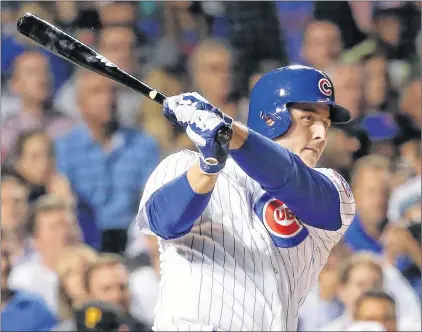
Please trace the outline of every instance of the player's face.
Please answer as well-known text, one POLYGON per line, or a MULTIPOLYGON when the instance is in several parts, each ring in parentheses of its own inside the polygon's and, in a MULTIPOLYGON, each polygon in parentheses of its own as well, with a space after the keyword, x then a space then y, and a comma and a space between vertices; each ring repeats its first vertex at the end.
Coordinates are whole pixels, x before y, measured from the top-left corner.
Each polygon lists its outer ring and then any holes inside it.
POLYGON ((394 305, 390 302, 384 299, 373 298, 367 297, 369 298, 364 299, 356 309, 354 316, 354 320, 359 321, 373 321, 378 322, 384 326, 387 331, 397 331, 397 322, 395 309, 394 305))
POLYGON ((324 105, 305 103, 291 105, 289 109, 292 119, 291 125, 286 133, 274 141, 298 155, 305 164, 310 167, 314 167, 319 159, 325 148, 327 143, 327 131, 331 123, 329 118, 330 114, 328 105, 324 105))

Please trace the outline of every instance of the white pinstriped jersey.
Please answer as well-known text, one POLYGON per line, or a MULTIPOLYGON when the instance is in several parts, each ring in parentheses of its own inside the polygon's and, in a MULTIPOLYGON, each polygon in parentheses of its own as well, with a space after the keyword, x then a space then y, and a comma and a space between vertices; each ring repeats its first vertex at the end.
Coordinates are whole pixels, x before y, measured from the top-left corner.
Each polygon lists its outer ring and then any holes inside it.
MULTIPOLYGON (((341 205, 342 227, 337 231, 326 231, 303 225, 282 202, 271 198, 263 191, 258 183, 245 174, 232 159, 228 159, 225 167, 219 176, 208 205, 189 233, 182 237, 172 240, 159 239, 161 258, 161 272, 160 293, 155 312, 154 331, 170 330, 277 331, 296 330, 299 308, 314 284, 332 248, 339 240, 351 222, 355 212, 354 198, 347 183, 335 172, 329 169, 317 169, 329 177, 339 191, 341 205)), ((147 215, 144 207, 151 194, 163 185, 186 171, 199 158, 196 152, 184 150, 164 159, 149 178, 141 201, 136 223, 146 234, 151 234, 147 215)))

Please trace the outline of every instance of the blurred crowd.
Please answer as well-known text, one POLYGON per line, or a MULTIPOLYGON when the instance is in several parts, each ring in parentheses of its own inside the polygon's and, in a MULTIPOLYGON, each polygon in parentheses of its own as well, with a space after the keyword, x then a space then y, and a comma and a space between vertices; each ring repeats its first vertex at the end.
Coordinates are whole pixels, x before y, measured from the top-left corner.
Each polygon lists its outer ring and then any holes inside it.
POLYGON ((333 250, 317 284, 304 303, 299 315, 299 330, 351 330, 352 323, 372 321, 373 325, 356 325, 356 329, 399 331, 420 330, 421 326, 421 82, 420 69, 421 47, 421 2, 283 1, 271 2, 159 1, 56 1, 22 2, 2 1, 1 100, 1 331, 64 331, 89 330, 101 323, 120 331, 151 330, 159 286, 160 274, 157 238, 143 236, 133 223, 143 186, 156 165, 169 154, 182 149, 195 149, 189 139, 162 116, 160 106, 131 90, 101 76, 79 68, 40 48, 15 31, 17 19, 28 11, 58 26, 97 50, 114 63, 167 95, 196 91, 225 112, 243 123, 247 120, 249 91, 263 73, 290 63, 310 65, 326 72, 334 82, 336 101, 353 112, 353 121, 349 124, 330 128, 327 148, 318 166, 338 170, 350 182, 356 201, 357 215, 343 239, 333 250))

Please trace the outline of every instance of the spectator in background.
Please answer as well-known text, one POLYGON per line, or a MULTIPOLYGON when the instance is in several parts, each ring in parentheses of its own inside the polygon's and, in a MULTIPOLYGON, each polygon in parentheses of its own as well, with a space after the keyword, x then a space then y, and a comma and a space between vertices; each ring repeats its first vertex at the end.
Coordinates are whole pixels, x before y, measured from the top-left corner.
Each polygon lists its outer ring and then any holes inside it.
POLYGON ((71 246, 62 250, 60 254, 61 257, 60 261, 57 265, 57 271, 59 280, 58 293, 58 315, 61 322, 51 330, 54 331, 70 331, 76 330, 76 326, 74 314, 75 309, 81 306, 88 300, 88 296, 85 290, 84 281, 84 274, 89 264, 92 264, 98 257, 97 253, 90 247, 82 244, 71 246))
POLYGON ((367 256, 363 254, 359 254, 348 259, 340 266, 338 278, 337 295, 339 299, 344 306, 344 312, 342 316, 322 327, 321 330, 332 331, 340 331, 345 329, 352 321, 352 316, 354 312, 356 300, 364 291, 374 288, 383 288, 383 271, 381 266, 375 258, 371 256, 367 256))
POLYGON ((320 330, 329 331, 340 331, 345 329, 353 320, 353 316, 357 299, 364 292, 371 289, 382 289, 389 292, 397 302, 398 315, 400 328, 406 326, 410 323, 421 322, 421 310, 420 303, 416 295, 406 281, 396 269, 385 261, 383 257, 366 252, 362 252, 351 256, 342 263, 339 268, 338 283, 336 290, 338 299, 344 306, 344 311, 342 316, 327 324, 322 326, 320 330))
MULTIPOLYGON (((301 56, 304 64, 314 67, 320 70, 325 71, 337 63, 343 50, 343 45, 341 33, 337 26, 333 23, 327 20, 325 21, 315 20, 308 22, 304 30, 304 35, 302 43, 301 56)), ((337 92, 337 85, 334 81, 334 83, 337 92)))
POLYGON ((355 309, 353 315, 353 321, 368 321, 380 323, 385 329, 385 331, 390 331, 392 332, 397 331, 397 320, 395 300, 386 292, 378 290, 370 290, 365 292, 356 300, 355 309))
POLYGON ((337 25, 343 38, 344 48, 348 49, 352 47, 363 40, 367 36, 362 31, 363 29, 357 24, 354 11, 350 1, 337 1, 330 4, 328 2, 318 1, 314 1, 314 18, 317 20, 328 20, 337 25))
POLYGON ((48 307, 43 299, 35 295, 19 289, 10 288, 8 285, 8 279, 12 266, 10 259, 10 255, 6 248, 4 248, 2 242, 1 259, 1 331, 46 331, 50 329, 57 323, 57 319, 48 307))
POLYGON ((102 232, 102 250, 119 253, 124 251, 127 239, 126 231, 137 211, 137 204, 144 185, 153 169, 158 163, 160 156, 158 145, 155 140, 139 131, 120 125, 116 119, 114 105, 115 101, 112 84, 110 80, 99 75, 85 70, 79 70, 76 79, 76 86, 77 98, 80 108, 83 122, 75 127, 70 133, 56 141, 56 148, 58 169, 68 178, 78 199, 90 205, 94 211, 97 225, 102 232))
POLYGON ((74 331, 83 332, 111 331, 118 332, 130 332, 130 327, 125 322, 123 315, 120 309, 110 303, 99 301, 90 301, 83 305, 82 307, 75 310, 76 322, 74 331))
MULTIPOLYGON (((364 40, 346 52, 345 59, 352 61, 357 61, 369 54, 380 51, 386 54, 388 61, 393 60, 389 65, 398 65, 396 74, 398 74, 391 83, 401 82, 408 75, 410 67, 409 63, 405 62, 412 59, 415 54, 415 46, 413 41, 417 34, 420 27, 420 9, 410 2, 407 4, 403 3, 393 6, 374 6, 371 28, 368 32, 368 37, 364 40)), ((337 16, 342 19, 341 15, 337 16)), ((395 86, 400 87, 400 84, 395 86)))
POLYGON ((380 290, 370 290, 365 292, 357 299, 353 317, 354 321, 377 322, 383 326, 385 331, 420 331, 421 327, 421 322, 417 320, 400 320, 397 314, 398 309, 397 306, 397 301, 387 292, 380 290))
POLYGON ((343 311, 343 307, 336 295, 336 290, 339 283, 339 275, 338 271, 341 264, 351 256, 351 252, 344 243, 341 241, 334 246, 327 260, 327 263, 321 271, 319 276, 317 285, 314 286, 299 310, 299 316, 298 331, 314 331, 323 325, 341 316, 343 311))
POLYGON ((356 205, 356 215, 351 225, 344 235, 345 242, 350 248, 354 252, 361 250, 366 250, 378 253, 382 253, 382 247, 380 241, 380 237, 384 228, 387 223, 386 214, 389 190, 390 168, 390 161, 388 158, 376 155, 370 155, 360 159, 356 162, 352 173, 351 182, 351 187, 354 194, 356 205))
POLYGON ((319 161, 319 167, 332 168, 338 172, 348 181, 350 178, 350 174, 354 160, 354 153, 360 149, 361 145, 360 141, 349 131, 348 131, 342 126, 331 126, 328 131, 327 145, 319 161))
POLYGON ((76 223, 76 219, 72 207, 69 202, 53 195, 47 195, 42 197, 35 203, 33 212, 31 214, 28 221, 28 227, 29 233, 32 239, 32 243, 35 253, 14 267, 10 276, 10 284, 12 288, 27 290, 42 296, 52 311, 57 312, 57 296, 58 278, 56 273, 57 263, 61 260, 60 251, 64 248, 80 241, 80 233, 76 223))
MULTIPOLYGON (((382 235, 382 242, 384 249, 384 253, 387 260, 390 264, 395 265, 413 288, 420 297, 421 289, 422 248, 420 243, 421 237, 421 224, 412 224, 404 226, 389 225, 382 235)), ((420 199, 418 203, 418 208, 420 208, 420 199)))
POLYGON ((421 268, 422 262, 420 241, 421 241, 421 147, 420 140, 412 140, 400 145, 402 160, 407 166, 409 175, 404 182, 394 188, 389 199, 387 215, 391 225, 383 236, 383 243, 386 255, 390 262, 396 266, 412 286, 416 293, 421 296, 422 292, 421 285, 421 268))
POLYGON ((23 52, 16 58, 12 77, 10 81, 11 90, 20 98, 20 108, 15 110, 2 124, 1 130, 2 146, 2 155, 13 153, 14 145, 18 136, 24 131, 39 128, 45 128, 49 135, 56 137, 65 133, 73 125, 73 121, 63 116, 48 106, 51 96, 51 82, 52 78, 47 58, 41 52, 34 50, 23 52))
POLYGON ((28 206, 28 201, 29 189, 19 178, 7 172, 7 173, 2 170, 1 189, 1 240, 8 251, 12 265, 14 265, 27 255, 31 253, 32 249, 26 235, 26 219, 29 207, 28 206))
POLYGON ((300 52, 303 39, 303 32, 308 22, 314 18, 314 1, 277 1, 276 3, 281 29, 284 35, 286 52, 288 56, 289 63, 298 63, 301 61, 300 52))
POLYGON ((117 306, 124 311, 125 321, 130 328, 131 331, 145 331, 148 327, 142 322, 133 316, 132 316, 130 307, 131 297, 129 290, 129 273, 120 256, 113 254, 104 254, 87 267, 84 282, 89 300, 94 301, 103 301, 117 306))
POLYGON ((32 249, 27 237, 24 227, 15 226, 11 228, 1 228, 1 240, 4 246, 9 253, 11 265, 15 265, 17 264, 28 255, 32 253, 32 249))
POLYGON ((101 28, 100 18, 96 8, 96 4, 88 1, 59 1, 55 1, 55 22, 59 27, 85 44, 89 46, 93 46, 95 39, 95 31, 101 28))
POLYGON ((101 22, 103 26, 110 25, 122 25, 120 24, 129 25, 133 25, 135 21, 136 17, 136 3, 129 1, 106 1, 97 3, 97 8, 100 18, 101 22))
POLYGON ((56 172, 54 148, 52 140, 43 129, 35 129, 24 132, 18 137, 16 144, 16 158, 14 161, 14 170, 17 176, 20 177, 30 190, 29 195, 29 201, 30 203, 42 196, 46 194, 53 194, 68 200, 73 203, 74 197, 67 179, 56 172))
MULTIPOLYGON (((100 30, 98 37, 98 48, 100 53, 126 71, 137 77, 141 77, 141 69, 139 63, 138 47, 139 42, 132 26, 128 25, 116 25, 114 26, 106 26, 100 30)), ((143 98, 140 94, 113 81, 116 91, 116 106, 119 121, 126 126, 134 126, 137 113, 139 112, 139 106, 143 98)))
MULTIPOLYGON (((421 190, 421 156, 422 158, 421 144, 420 140, 415 139, 402 144, 400 147, 402 158, 402 162, 404 162, 409 169, 410 175, 405 182, 393 189, 388 204, 388 219, 393 223, 400 223, 401 219, 406 217, 404 212, 400 211, 403 203, 409 199, 417 201, 422 195, 421 190)), ((409 218, 416 222, 420 222, 420 215, 413 217, 409 214, 409 218)))
POLYGON ((374 112, 383 111, 392 112, 391 106, 389 102, 392 97, 391 93, 391 89, 389 85, 388 62, 384 55, 375 53, 367 57, 362 60, 362 69, 363 73, 362 77, 363 89, 363 102, 362 109, 365 114, 369 114, 374 112))
MULTIPOLYGON (((124 70, 133 75, 139 78, 139 70, 137 61, 136 46, 137 44, 135 32, 131 26, 123 25, 113 25, 104 27, 97 32, 97 38, 96 47, 101 54, 124 70)), ((138 93, 116 82, 111 81, 115 89, 117 117, 122 124, 126 126, 134 126, 136 117, 143 97, 138 93)), ((65 83, 58 93, 54 101, 55 107, 62 112, 74 118, 81 119, 80 105, 78 103, 76 93, 75 74, 69 81, 65 83)))
POLYGON ((96 225, 92 210, 81 201, 77 201, 70 184, 67 178, 58 172, 56 168, 55 152, 54 145, 50 137, 41 128, 24 132, 19 136, 16 145, 16 159, 15 157, 12 173, 22 180, 30 190, 29 195, 29 202, 34 202, 37 198, 46 194, 53 194, 76 204, 79 224, 83 233, 84 241, 94 247, 99 247, 100 237, 99 231, 96 225))
POLYGON ((236 54, 236 61, 233 62, 233 92, 240 97, 248 94, 248 79, 255 69, 256 63, 264 59, 274 59, 280 62, 284 65, 288 64, 287 54, 285 50, 285 44, 283 31, 281 30, 279 18, 275 2, 263 2, 253 1, 249 2, 225 1, 226 13, 226 18, 229 23, 229 42, 236 54))
POLYGON ((29 191, 27 186, 18 178, 12 174, 3 172, 1 182, 1 226, 6 229, 15 227, 16 226, 24 226, 25 221, 28 211, 28 201, 29 191))
POLYGON ((383 112, 374 112, 366 115, 362 122, 362 126, 368 134, 371 141, 371 145, 369 151, 369 153, 381 155, 393 159, 396 155, 396 146, 395 141, 399 133, 399 128, 396 123, 393 115, 383 112))
MULTIPOLYGON (((1 62, 1 69, 2 75, 8 74, 10 75, 17 57, 23 53, 29 47, 34 47, 34 42, 28 38, 17 32, 16 27, 17 20, 26 13, 29 12, 40 17, 49 22, 54 22, 55 17, 54 12, 54 6, 51 2, 35 1, 29 2, 21 2, 14 18, 14 25, 13 34, 5 37, 2 34, 1 47, 2 51, 1 62)), ((74 66, 69 62, 46 50, 37 46, 36 50, 45 56, 49 64, 54 79, 51 83, 51 94, 53 95, 70 76, 74 66)), ((6 111, 2 107, 2 112, 6 111)))
POLYGON ((218 108, 224 109, 225 113, 233 117, 236 117, 237 108, 237 104, 230 100, 230 94, 232 87, 233 54, 230 46, 222 41, 214 39, 205 39, 196 47, 189 60, 189 69, 190 85, 189 89, 192 91, 197 91, 218 108))
MULTIPOLYGON (((141 103, 136 122, 138 127, 143 129, 147 133, 155 138, 159 142, 162 152, 162 156, 166 156, 170 153, 184 149, 194 149, 192 142, 183 131, 178 130, 178 128, 172 125, 162 114, 162 106, 154 101, 144 97, 141 103)), ((164 68, 157 67, 153 69, 145 76, 144 81, 149 85, 162 92, 167 96, 171 96, 183 93, 184 84, 179 77, 164 68)))
POLYGON ((399 113, 396 119, 401 128, 402 134, 401 132, 402 140, 404 141, 415 138, 420 140, 421 136, 421 132, 420 125, 422 121, 422 117, 421 113, 422 103, 421 99, 422 93, 422 85, 420 77, 415 77, 406 84, 403 89, 400 97, 399 106, 399 113))
POLYGON ((362 115, 362 108, 363 84, 363 78, 361 72, 361 66, 358 64, 351 64, 340 62, 338 62, 333 64, 326 72, 331 79, 335 87, 335 96, 336 102, 341 103, 347 107, 352 116, 352 120, 358 120, 362 115))

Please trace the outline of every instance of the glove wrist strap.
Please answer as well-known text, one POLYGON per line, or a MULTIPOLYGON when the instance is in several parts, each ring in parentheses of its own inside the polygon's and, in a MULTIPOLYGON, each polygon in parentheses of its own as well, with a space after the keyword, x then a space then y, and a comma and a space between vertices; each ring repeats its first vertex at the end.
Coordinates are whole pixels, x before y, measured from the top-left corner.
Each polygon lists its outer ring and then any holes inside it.
MULTIPOLYGON (((216 159, 214 164, 214 160, 208 160, 206 161, 202 158, 200 158, 200 163, 199 163, 201 171, 206 174, 210 175, 217 174, 224 168, 225 164, 226 163, 218 163, 218 161, 216 159)), ((211 159, 215 159, 213 158, 208 158, 211 159)))

